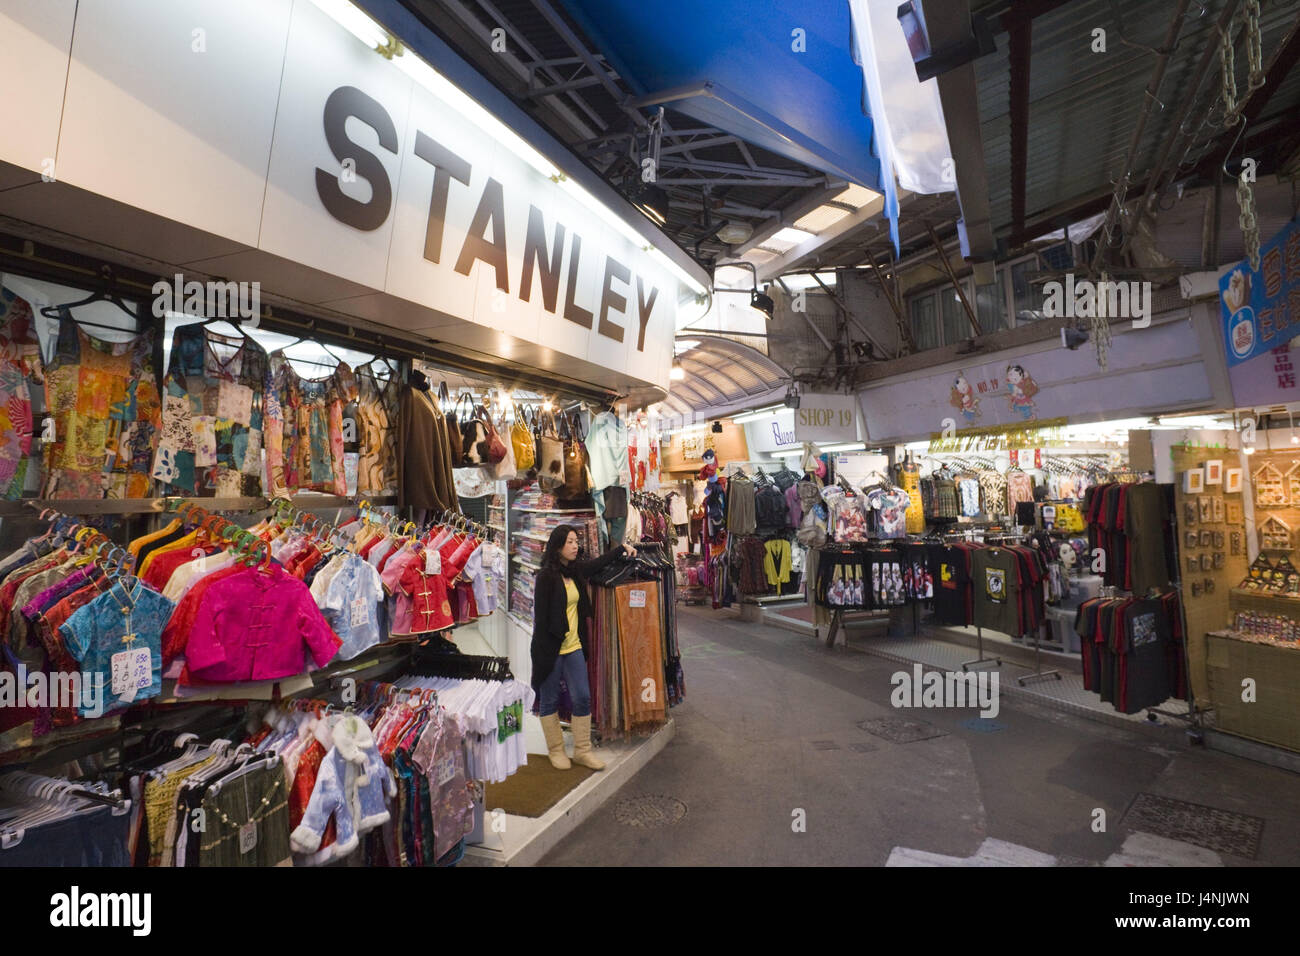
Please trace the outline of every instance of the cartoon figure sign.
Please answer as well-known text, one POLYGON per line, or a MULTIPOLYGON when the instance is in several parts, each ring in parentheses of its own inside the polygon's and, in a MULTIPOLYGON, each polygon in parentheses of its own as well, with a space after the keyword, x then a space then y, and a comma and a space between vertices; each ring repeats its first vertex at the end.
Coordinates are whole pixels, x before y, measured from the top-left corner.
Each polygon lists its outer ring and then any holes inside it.
POLYGON ((974 389, 963 372, 958 372, 953 384, 950 397, 950 404, 960 411, 967 423, 971 423, 980 415, 979 400, 974 389))
POLYGON ((1008 365, 1005 375, 1005 383, 1008 390, 1011 410, 1020 415, 1023 420, 1030 420, 1036 418, 1036 407, 1033 397, 1040 389, 1023 367, 1017 364, 1008 365))

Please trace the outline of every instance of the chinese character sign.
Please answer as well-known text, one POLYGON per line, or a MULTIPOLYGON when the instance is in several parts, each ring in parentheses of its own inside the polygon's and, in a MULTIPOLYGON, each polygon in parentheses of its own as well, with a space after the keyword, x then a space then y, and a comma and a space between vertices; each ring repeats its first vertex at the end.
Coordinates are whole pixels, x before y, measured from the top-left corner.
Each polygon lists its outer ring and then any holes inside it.
POLYGON ((1261 247, 1260 270, 1252 270, 1246 261, 1241 262, 1219 280, 1224 323, 1227 359, 1230 367, 1283 345, 1300 332, 1300 223, 1292 222, 1261 247))

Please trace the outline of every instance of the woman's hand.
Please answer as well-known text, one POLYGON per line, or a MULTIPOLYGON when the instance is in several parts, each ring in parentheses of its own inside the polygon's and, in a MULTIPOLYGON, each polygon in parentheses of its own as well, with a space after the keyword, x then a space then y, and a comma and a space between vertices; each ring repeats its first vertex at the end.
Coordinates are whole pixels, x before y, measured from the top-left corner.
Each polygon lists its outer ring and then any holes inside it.
POLYGON ((626 556, 630 558, 635 558, 637 555, 637 551, 635 547, 625 542, 622 546, 626 556))

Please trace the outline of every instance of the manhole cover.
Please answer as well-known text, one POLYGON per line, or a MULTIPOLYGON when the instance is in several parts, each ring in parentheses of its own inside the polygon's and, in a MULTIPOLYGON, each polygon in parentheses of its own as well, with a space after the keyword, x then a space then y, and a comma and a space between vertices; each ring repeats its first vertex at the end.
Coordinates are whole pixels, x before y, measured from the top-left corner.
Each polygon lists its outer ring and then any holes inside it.
POLYGON ((1264 819, 1144 792, 1137 795, 1122 821, 1128 828, 1196 845, 1218 852, 1252 859, 1257 855, 1264 819))
POLYGON ((678 799, 663 795, 643 795, 620 800, 615 809, 615 818, 621 824, 642 828, 658 828, 675 824, 686 814, 688 806, 678 799))
POLYGON ((818 740, 810 742, 813 749, 823 751, 836 750, 840 749, 839 745, 833 740, 818 740))
POLYGON ((924 721, 895 717, 865 719, 857 723, 858 728, 876 736, 895 743, 905 743, 945 736, 946 732, 924 721))
POLYGON ((867 743, 855 743, 849 745, 849 749, 858 753, 870 753, 875 752, 879 749, 874 745, 867 743))
POLYGON ((990 719, 977 717, 961 721, 959 725, 964 728, 975 732, 988 734, 1004 730, 1006 726, 990 719))

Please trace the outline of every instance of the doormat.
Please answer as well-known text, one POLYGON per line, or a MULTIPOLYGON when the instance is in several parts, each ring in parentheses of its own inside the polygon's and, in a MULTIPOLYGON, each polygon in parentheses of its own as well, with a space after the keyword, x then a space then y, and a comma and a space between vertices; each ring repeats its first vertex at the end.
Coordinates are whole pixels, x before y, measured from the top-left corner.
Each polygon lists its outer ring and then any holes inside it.
POLYGON ((1150 833, 1154 835, 1195 845, 1221 853, 1252 859, 1257 855, 1264 822, 1261 818, 1201 805, 1151 793, 1139 792, 1121 822, 1130 829, 1150 833))
POLYGON ((876 718, 859 721, 856 727, 873 735, 895 743, 906 743, 946 736, 946 732, 924 721, 896 717, 876 718))
POLYGON ((687 805, 680 800, 666 795, 643 795, 620 800, 615 809, 615 818, 620 824, 640 828, 659 828, 672 825, 680 821, 687 812, 687 805))
POLYGON ((530 754, 528 762, 501 783, 488 783, 486 789, 485 806, 489 813, 499 808, 508 814, 529 817, 541 817, 567 794, 589 777, 595 771, 575 764, 568 770, 556 770, 545 755, 530 754))

